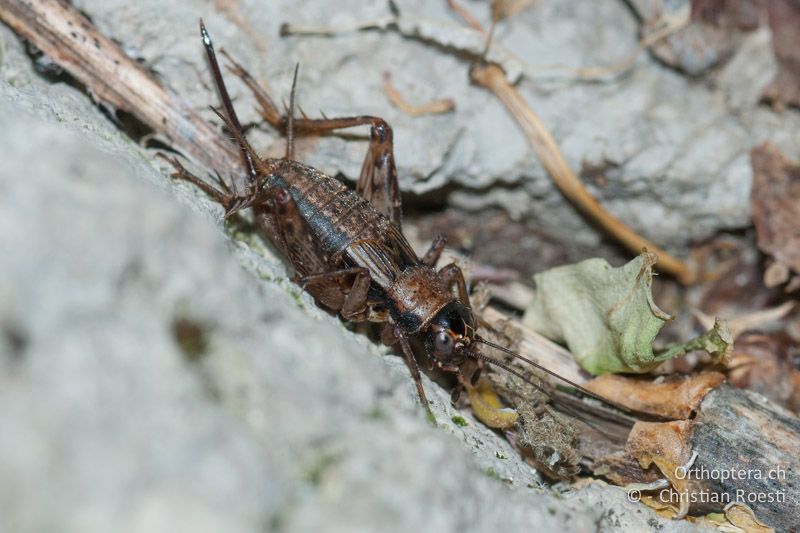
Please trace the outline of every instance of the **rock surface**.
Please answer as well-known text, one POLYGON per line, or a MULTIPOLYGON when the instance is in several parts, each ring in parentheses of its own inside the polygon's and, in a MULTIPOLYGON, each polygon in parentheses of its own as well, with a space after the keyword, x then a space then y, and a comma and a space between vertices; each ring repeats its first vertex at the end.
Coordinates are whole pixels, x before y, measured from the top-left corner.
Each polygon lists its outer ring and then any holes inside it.
MULTIPOLYGON (((426 379, 438 426, 427 423, 402 359, 385 354, 320 310, 287 281, 284 267, 257 238, 247 242, 225 238, 219 210, 189 186, 171 184, 148 153, 120 133, 81 92, 63 83, 49 83, 34 73, 19 41, 4 27, 0 27, 4 48, 0 85, 0 274, 0 531, 372 531, 376 530, 499 531, 561 530, 568 531, 691 531, 690 524, 657 518, 649 509, 627 502, 622 490, 595 484, 578 489, 540 486, 539 476, 498 436, 450 405, 448 392, 426 379), (465 428, 451 421, 456 414, 467 420, 465 428)), ((360 33, 328 40, 277 39, 277 24, 301 16, 308 22, 346 23, 384 14, 384 4, 352 2, 329 17, 327 3, 315 3, 316 9, 298 10, 289 2, 260 3, 250 22, 267 43, 269 61, 250 56, 256 42, 202 1, 166 2, 74 2, 200 107, 212 100, 197 78, 203 67, 194 23, 201 13, 217 39, 276 87, 285 87, 294 61, 303 61, 300 97, 331 114, 359 112, 385 113, 395 122, 404 187, 414 190, 440 187, 454 177, 465 187, 484 188, 503 176, 509 194, 538 200, 569 218, 510 125, 490 96, 466 85, 466 63, 443 51, 395 34, 360 33), (447 92, 456 97, 465 115, 409 119, 389 110, 379 89, 380 71, 389 67, 400 85, 414 74, 420 99, 447 92), (490 139, 508 152, 484 151, 490 139)), ((618 95, 616 86, 545 90, 524 82, 523 89, 543 99, 534 105, 556 118, 581 107, 542 105, 564 94, 575 98, 599 90, 606 95, 579 120, 595 120, 596 128, 583 131, 574 117, 555 130, 573 161, 582 142, 616 121, 635 93, 618 95)), ((357 172, 363 147, 333 138, 305 145, 303 153, 329 171, 357 172)), ((502 39, 544 38, 532 57, 546 57, 556 30, 543 22, 501 34, 502 39)), ((647 65, 654 86, 665 75, 678 91, 685 81, 647 65)), ((703 187, 689 178, 682 182, 689 198, 703 187)), ((574 10, 600 16, 588 7, 563 7, 566 21, 574 10)), ((557 61, 598 59, 575 51, 557 61)), ((620 26, 594 38, 613 43, 620 26)), ((262 143, 281 147, 277 138, 262 135, 262 143)), ((541 15, 538 9, 526 16, 533 24, 541 15)), ((542 10, 554 10, 553 2, 541 2, 542 10)))
MULTIPOLYGON (((301 62, 297 101, 308 114, 346 115, 368 113, 383 116, 394 126, 401 188, 419 194, 449 189, 448 204, 478 210, 496 205, 534 229, 576 245, 597 245, 602 237, 561 197, 532 153, 518 129, 494 95, 469 84, 467 73, 476 38, 442 1, 396 0, 399 16, 395 27, 381 30, 346 31, 331 37, 298 36, 278 37, 282 23, 347 28, 370 21, 385 21, 392 13, 385 0, 345 0, 335 3, 307 1, 302 9, 291 1, 218 0, 213 4, 198 0, 165 3, 152 0, 138 2, 83 0, 76 3, 110 34, 200 108, 215 100, 208 79, 197 37, 196 18, 204 16, 218 44, 230 50, 279 98, 287 99, 294 64, 301 62), (415 103, 448 96, 456 101, 455 114, 411 118, 390 106, 382 88, 382 72, 391 71, 397 89, 415 103)), ((573 169, 601 178, 587 184, 612 213, 660 245, 680 254, 693 241, 750 225, 749 193, 752 175, 747 153, 755 145, 769 139, 791 156, 800 127, 800 112, 775 113, 758 103, 761 89, 777 71, 766 29, 746 35, 732 59, 703 80, 688 79, 642 52, 630 73, 604 82, 582 83, 564 68, 611 65, 627 58, 636 48, 637 21, 624 2, 564 2, 544 0, 497 27, 497 45, 517 57, 513 67, 521 73, 519 89, 547 124, 573 169)), ((329 138, 305 142, 300 153, 307 161, 329 172, 356 178, 365 150, 364 143, 329 138)), ((283 140, 266 130, 254 133, 255 145, 282 154, 283 140)), ((250 95, 241 85, 232 84, 245 120, 257 120, 250 95)), ((488 25, 487 10, 483 2, 469 1, 463 4, 488 25)))

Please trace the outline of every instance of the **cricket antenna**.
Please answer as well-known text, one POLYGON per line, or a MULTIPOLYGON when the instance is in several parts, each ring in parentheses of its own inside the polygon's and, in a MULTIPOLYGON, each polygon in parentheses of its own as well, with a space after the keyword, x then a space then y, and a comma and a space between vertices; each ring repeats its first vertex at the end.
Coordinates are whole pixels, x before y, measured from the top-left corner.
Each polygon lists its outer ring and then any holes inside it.
POLYGON ((200 30, 208 61, 212 74, 223 108, 223 120, 234 136, 239 146, 243 164, 245 168, 249 182, 253 183, 257 177, 257 173, 253 150, 248 143, 244 135, 244 131, 237 116, 222 76, 211 39, 202 19, 200 19, 200 30))
MULTIPOLYGON (((629 409, 613 401, 596 394, 590 391, 584 387, 569 379, 564 377, 557 373, 532 360, 504 347, 487 340, 475 334, 475 340, 485 345, 503 352, 532 366, 550 375, 574 388, 580 393, 613 407, 627 414, 632 414, 629 409)), ((498 366, 518 376, 518 374, 508 368, 508 365, 500 364, 496 361, 489 361, 489 362, 498 366)), ((487 357, 482 354, 476 354, 480 357, 488 361, 487 357)))
POLYGON ((294 70, 293 80, 291 89, 290 98, 287 131, 287 142, 285 159, 292 160, 294 156, 294 120, 295 98, 299 66, 299 63, 297 63, 294 70))
POLYGON ((476 358, 503 369, 521 379, 541 392, 549 396, 549 394, 541 385, 537 384, 517 370, 503 362, 479 352, 469 352, 469 356, 476 358))
MULTIPOLYGON (((488 363, 504 370, 519 378, 550 398, 551 394, 540 385, 536 383, 508 364, 479 352, 469 352, 470 356, 488 363)), ((559 404, 559 408, 569 415, 581 421, 599 433, 607 437, 611 438, 610 434, 590 421, 586 415, 564 404, 559 404)), ((608 403, 617 407, 617 405, 592 394, 579 386, 575 385, 580 389, 602 401, 608 403)), ((618 407, 625 410, 623 407, 618 407)))

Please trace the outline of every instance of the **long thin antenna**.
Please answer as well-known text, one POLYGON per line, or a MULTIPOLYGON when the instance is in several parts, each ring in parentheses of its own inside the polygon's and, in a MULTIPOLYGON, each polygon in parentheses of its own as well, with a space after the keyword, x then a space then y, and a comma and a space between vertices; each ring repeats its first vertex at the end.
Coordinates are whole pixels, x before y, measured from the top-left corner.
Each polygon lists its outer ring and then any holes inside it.
POLYGON ((469 356, 479 359, 505 370, 521 379, 541 392, 549 397, 550 393, 541 386, 535 383, 519 371, 510 366, 510 365, 479 352, 469 352, 469 356))
POLYGON ((297 79, 298 77, 299 63, 297 63, 294 70, 293 81, 290 96, 289 110, 287 132, 286 159, 292 160, 294 156, 294 120, 295 98, 297 79))
MULTIPOLYGON (((200 30, 208 61, 217 90, 219 94, 227 121, 238 139, 244 139, 244 131, 237 116, 230 97, 224 82, 214 49, 213 44, 202 19, 200 19, 200 30)), ((240 150, 242 159, 249 181, 253 182, 257 176, 256 166, 253 160, 251 149, 244 143, 239 141, 240 150)))
POLYGON ((577 389, 580 393, 612 406, 628 414, 632 413, 629 409, 613 401, 596 394, 583 387, 570 379, 566 378, 536 362, 517 353, 499 345, 491 342, 477 335, 476 334, 475 340, 481 343, 510 355, 515 358, 525 362, 538 369, 577 389))
MULTIPOLYGON (((516 376, 542 393, 551 398, 551 394, 542 387, 525 376, 520 372, 504 362, 498 360, 479 352, 469 352, 470 356, 496 366, 516 376)), ((576 410, 564 404, 559 404, 559 408, 564 410, 568 414, 580 420, 591 428, 607 437, 612 438, 610 434, 588 420, 586 416, 580 413, 576 410)), ((627 412, 630 412, 623 407, 619 406, 613 402, 603 399, 593 394, 579 386, 577 387, 595 398, 612 405, 627 412)))

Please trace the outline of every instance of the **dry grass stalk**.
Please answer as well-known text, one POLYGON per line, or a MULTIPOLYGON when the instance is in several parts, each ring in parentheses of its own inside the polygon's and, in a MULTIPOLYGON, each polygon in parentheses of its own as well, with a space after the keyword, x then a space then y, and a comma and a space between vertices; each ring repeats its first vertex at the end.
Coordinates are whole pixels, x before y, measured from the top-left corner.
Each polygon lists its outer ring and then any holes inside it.
POLYGON ((474 82, 492 91, 501 101, 520 126, 537 156, 555 184, 568 200, 594 222, 635 253, 639 253, 644 249, 657 254, 659 258, 656 267, 663 272, 671 274, 684 284, 692 283, 696 278, 695 273, 682 261, 676 258, 638 234, 603 208, 589 192, 568 165, 555 141, 541 120, 522 97, 515 87, 508 82, 501 68, 493 63, 475 66, 470 73, 474 82))
POLYGON ((435 114, 440 114, 450 112, 455 109, 455 102, 449 98, 440 99, 426 104, 417 105, 409 103, 405 99, 397 90, 393 85, 391 81, 391 76, 389 72, 385 72, 383 76, 383 85, 384 91, 391 104, 404 113, 413 116, 421 116, 435 114))

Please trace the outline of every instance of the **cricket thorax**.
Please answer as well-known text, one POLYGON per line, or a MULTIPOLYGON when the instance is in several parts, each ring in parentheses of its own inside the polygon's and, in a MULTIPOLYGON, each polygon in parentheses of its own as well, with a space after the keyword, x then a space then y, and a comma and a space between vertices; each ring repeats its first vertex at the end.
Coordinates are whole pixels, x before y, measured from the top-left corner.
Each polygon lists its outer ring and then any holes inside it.
POLYGON ((386 290, 387 306, 394 322, 399 325, 407 333, 412 334, 417 332, 428 324, 445 306, 454 301, 454 298, 444 285, 436 272, 430 267, 420 265, 404 270, 386 290))

